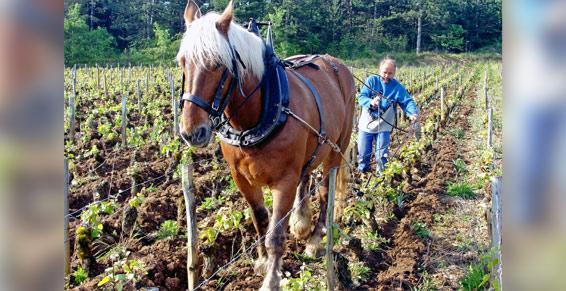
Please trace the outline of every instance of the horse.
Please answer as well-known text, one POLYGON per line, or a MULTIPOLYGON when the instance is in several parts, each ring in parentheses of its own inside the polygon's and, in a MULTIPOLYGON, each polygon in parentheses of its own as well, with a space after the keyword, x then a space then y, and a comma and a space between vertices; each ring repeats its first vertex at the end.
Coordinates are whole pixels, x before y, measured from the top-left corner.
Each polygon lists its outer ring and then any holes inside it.
MULTIPOLYGON (((314 256, 321 248, 321 239, 325 229, 325 223, 329 182, 328 174, 332 168, 339 168, 337 182, 337 202, 345 195, 348 172, 343 154, 349 145, 352 128, 356 87, 351 72, 339 59, 325 55, 313 60, 313 66, 281 69, 288 84, 288 105, 283 113, 285 121, 278 130, 271 132, 265 140, 256 144, 229 143, 221 139, 220 144, 223 156, 227 163, 236 186, 251 208, 253 223, 259 239, 265 240, 257 246, 258 258, 255 263, 254 271, 265 274, 261 290, 278 290, 281 278, 281 269, 287 229, 298 239, 307 241, 306 253, 314 256), (307 192, 311 172, 320 165, 324 177, 318 190, 320 202, 320 215, 314 226, 307 192), (264 206, 262 187, 268 187, 273 195, 272 214, 264 206)), ((180 136, 189 146, 204 147, 208 145, 214 132, 218 135, 219 116, 223 116, 224 124, 241 133, 261 122, 266 90, 261 89, 268 68, 264 58, 269 48, 259 35, 249 31, 234 21, 233 5, 232 0, 221 14, 213 12, 202 15, 197 5, 189 0, 184 11, 186 29, 176 58, 183 75, 180 120, 180 136)))

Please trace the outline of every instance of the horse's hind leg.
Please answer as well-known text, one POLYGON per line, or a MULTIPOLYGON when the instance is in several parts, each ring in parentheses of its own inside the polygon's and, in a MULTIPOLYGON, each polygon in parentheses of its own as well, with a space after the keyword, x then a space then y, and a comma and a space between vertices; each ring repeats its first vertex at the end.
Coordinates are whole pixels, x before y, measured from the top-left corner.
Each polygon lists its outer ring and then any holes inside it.
POLYGON ((289 215, 294 201, 294 195, 298 182, 298 178, 289 178, 282 181, 272 188, 273 198, 273 213, 271 218, 268 232, 265 243, 268 254, 267 271, 262 286, 260 290, 279 290, 279 285, 281 278, 281 273, 282 257, 284 253, 286 231, 289 219, 289 215))
POLYGON ((305 254, 311 257, 316 257, 320 248, 320 243, 325 227, 327 211, 327 204, 329 181, 328 175, 330 170, 325 168, 323 174, 324 179, 319 187, 318 192, 320 203, 320 214, 316 223, 313 231, 306 245, 305 254))
MULTIPOLYGON (((233 175, 235 183, 242 194, 249 204, 252 210, 252 217, 253 223, 258 235, 258 239, 265 235, 269 221, 269 213, 264 204, 263 195, 261 187, 254 186, 248 183, 247 179, 237 174, 233 175)), ((264 273, 266 265, 265 266, 267 260, 265 246, 263 243, 259 243, 257 248, 258 256, 254 269, 256 273, 264 273)))
POLYGON ((298 239, 306 239, 310 235, 311 229, 311 225, 312 211, 310 207, 310 198, 309 200, 310 193, 307 193, 310 179, 310 175, 305 175, 302 180, 297 189, 297 194, 294 201, 293 209, 294 209, 291 215, 289 224, 291 233, 298 239))

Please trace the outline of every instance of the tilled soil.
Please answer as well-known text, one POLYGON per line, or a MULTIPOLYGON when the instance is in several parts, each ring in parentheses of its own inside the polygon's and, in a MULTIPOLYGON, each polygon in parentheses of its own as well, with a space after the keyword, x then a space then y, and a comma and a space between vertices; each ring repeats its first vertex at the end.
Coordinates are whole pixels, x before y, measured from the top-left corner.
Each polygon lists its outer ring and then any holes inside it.
MULTIPOLYGON (((79 217, 80 209, 95 201, 106 199, 111 195, 120 203, 114 214, 102 216, 105 237, 103 239, 110 248, 119 244, 125 247, 132 258, 138 258, 146 267, 147 275, 139 282, 126 288, 134 289, 142 287, 158 286, 162 290, 186 290, 187 284, 185 224, 183 196, 181 182, 169 168, 177 162, 172 158, 161 157, 158 146, 148 146, 136 151, 120 150, 104 154, 104 159, 93 157, 76 166, 72 177, 75 181, 69 199, 70 213, 78 212, 73 217, 79 217), (123 216, 128 207, 127 200, 140 190, 146 197, 137 212, 134 230, 130 234, 122 232, 123 216), (153 235, 165 220, 179 221, 181 236, 157 240, 153 235), (128 170, 135 162, 139 168, 135 178, 128 170)), ((353 289, 344 261, 349 257, 354 257, 370 266, 372 277, 357 290, 376 290, 407 289, 419 283, 424 262, 429 254, 431 238, 419 236, 415 229, 416 223, 429 226, 433 223, 433 215, 448 207, 441 197, 447 182, 456 175, 453 163, 458 151, 454 137, 440 133, 436 141, 426 152, 421 161, 416 167, 419 180, 412 180, 402 190, 409 195, 403 207, 393 206, 395 218, 377 226, 381 235, 389 241, 381 251, 369 252, 364 250, 358 238, 352 238, 347 246, 339 248, 336 253, 341 262, 338 272, 344 289, 353 289)), ((197 206, 205 197, 216 196, 228 186, 229 171, 221 156, 218 143, 207 149, 193 153, 197 206)), ((244 247, 249 248, 257 239, 252 223, 249 219, 238 232, 220 233, 214 246, 200 248, 201 274, 206 278, 227 263, 244 247)), ((255 248, 246 250, 240 259, 203 284, 202 290, 257 290, 261 285, 262 277, 254 273, 252 260, 257 257, 255 248)), ((283 261, 283 273, 297 274, 302 263, 293 253, 302 253, 304 245, 289 236, 283 261)), ((89 271, 90 279, 79 287, 70 286, 78 290, 89 290, 95 288, 106 268, 113 264, 109 259, 91 260, 89 271)), ((72 269, 83 262, 76 253, 75 232, 80 223, 80 219, 73 219, 69 228, 72 254, 72 269)), ((248 206, 235 192, 229 199, 235 208, 243 210, 248 206)), ((198 211, 197 220, 207 219, 209 212, 198 211)), ((460 119, 451 124, 462 128, 466 126, 460 119)), ((93 245, 93 253, 102 249, 93 245)), ((464 108, 462 115, 471 110, 464 108)))

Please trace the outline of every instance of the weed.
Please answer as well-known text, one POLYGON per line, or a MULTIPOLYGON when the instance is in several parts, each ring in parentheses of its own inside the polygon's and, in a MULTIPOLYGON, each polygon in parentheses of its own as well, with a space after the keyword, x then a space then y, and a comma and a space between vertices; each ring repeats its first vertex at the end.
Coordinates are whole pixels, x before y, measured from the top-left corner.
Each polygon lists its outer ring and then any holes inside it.
POLYGON ((85 269, 81 266, 79 266, 77 270, 74 272, 73 273, 74 281, 77 286, 81 284, 88 279, 88 274, 85 269))
POLYGON ((459 182, 461 183, 450 183, 448 186, 446 194, 450 196, 456 197, 460 197, 466 199, 472 199, 476 198, 476 195, 470 185, 464 182, 459 182))
POLYGON ((355 285, 359 285, 369 279, 369 277, 371 269, 364 264, 365 263, 358 261, 354 261, 356 262, 351 262, 347 265, 351 273, 351 277, 355 285))
POLYGON ((464 137, 465 133, 465 131, 461 128, 456 128, 452 130, 451 129, 450 134, 453 136, 458 139, 462 139, 464 137))
POLYGON ((128 204, 132 207, 139 207, 143 202, 145 198, 143 194, 139 193, 137 195, 129 199, 128 204))
POLYGON ((281 283, 282 289, 285 290, 299 291, 306 290, 326 290, 325 281, 320 278, 315 277, 312 270, 304 264, 300 268, 299 277, 295 278, 284 278, 281 283))
POLYGON ((411 225, 413 230, 414 230, 416 235, 423 239, 427 239, 431 237, 431 235, 429 231, 424 224, 415 222, 414 221, 411 225))
POLYGON ((160 228, 156 235, 156 239, 163 239, 177 235, 179 229, 178 228, 177 222, 170 220, 166 220, 166 221, 162 223, 160 228))
POLYGON ((387 239, 381 236, 376 232, 366 231, 363 235, 361 239, 362 240, 362 244, 364 247, 364 249, 372 251, 376 251, 380 249, 381 245, 388 243, 389 243, 389 239, 387 239))
POLYGON ((127 286, 134 287, 136 282, 140 281, 143 276, 147 274, 144 264, 136 259, 128 260, 125 258, 115 262, 111 267, 106 269, 105 272, 106 276, 97 284, 97 288, 98 287, 106 286, 102 289, 120 290, 119 291, 123 290, 127 286))
POLYGON ((460 158, 457 159, 453 161, 453 162, 456 172, 460 175, 461 175, 467 172, 467 166, 465 162, 460 158))
POLYGON ((264 188, 263 191, 263 196, 265 205, 267 208, 271 208, 273 204, 273 196, 269 188, 264 188))
POLYGON ((228 187, 224 190, 229 194, 237 193, 238 189, 234 181, 231 176, 227 176, 228 178, 228 187))
POLYGON ((210 197, 206 197, 205 199, 198 208, 200 210, 211 210, 215 209, 219 206, 225 203, 226 197, 222 195, 221 194, 218 198, 210 197))
POLYGON ((477 264, 468 266, 467 273, 460 283, 464 290, 477 290, 484 289, 488 282, 490 277, 488 273, 486 273, 484 264, 477 264))

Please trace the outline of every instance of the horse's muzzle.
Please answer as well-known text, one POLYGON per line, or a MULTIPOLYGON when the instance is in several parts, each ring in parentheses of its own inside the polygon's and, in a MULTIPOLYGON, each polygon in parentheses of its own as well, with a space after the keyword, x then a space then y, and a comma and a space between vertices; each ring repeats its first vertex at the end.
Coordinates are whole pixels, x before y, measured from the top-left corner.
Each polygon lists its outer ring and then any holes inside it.
POLYGON ((211 127, 203 125, 196 128, 190 133, 182 130, 180 134, 183 140, 190 146, 201 147, 205 147, 209 143, 211 138, 212 132, 211 127))

